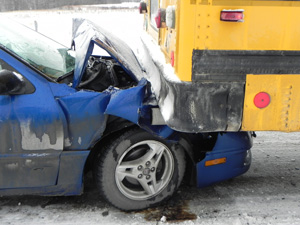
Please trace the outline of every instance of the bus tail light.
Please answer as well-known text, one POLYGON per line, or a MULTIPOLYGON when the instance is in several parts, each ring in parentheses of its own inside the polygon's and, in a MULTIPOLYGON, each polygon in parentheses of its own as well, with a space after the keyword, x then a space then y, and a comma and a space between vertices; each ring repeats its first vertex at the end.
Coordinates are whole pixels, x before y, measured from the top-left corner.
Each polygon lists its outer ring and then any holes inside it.
POLYGON ((140 2, 139 9, 140 14, 143 14, 147 13, 147 4, 144 2, 140 2))
POLYGON ((155 23, 156 21, 157 28, 162 28, 166 27, 166 10, 162 8, 159 8, 157 14, 155 18, 155 23))
POLYGON ((221 21, 238 22, 244 22, 244 10, 242 9, 238 9, 240 10, 222 10, 221 13, 220 19, 221 21))

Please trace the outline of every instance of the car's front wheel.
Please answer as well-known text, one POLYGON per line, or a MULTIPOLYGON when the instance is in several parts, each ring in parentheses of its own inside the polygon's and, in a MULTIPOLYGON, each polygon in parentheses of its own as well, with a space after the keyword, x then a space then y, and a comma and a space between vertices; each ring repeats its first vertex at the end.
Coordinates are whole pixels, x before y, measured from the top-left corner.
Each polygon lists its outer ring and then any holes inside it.
POLYGON ((105 198, 116 207, 126 211, 133 210, 139 210, 156 205, 167 199, 173 194, 180 184, 184 174, 185 168, 185 159, 183 150, 177 145, 171 145, 163 140, 152 135, 140 129, 133 129, 126 132, 116 139, 111 141, 98 156, 95 162, 94 173, 98 188, 105 198))

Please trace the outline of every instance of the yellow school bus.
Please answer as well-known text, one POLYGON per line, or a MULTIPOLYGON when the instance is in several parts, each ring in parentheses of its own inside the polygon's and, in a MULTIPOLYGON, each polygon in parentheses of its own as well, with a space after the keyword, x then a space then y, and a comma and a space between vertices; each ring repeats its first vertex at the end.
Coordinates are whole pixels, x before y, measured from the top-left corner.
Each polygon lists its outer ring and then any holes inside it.
MULTIPOLYGON (((183 98, 182 103, 187 103, 186 108, 191 108, 188 113, 195 111, 192 117, 186 122, 190 125, 196 124, 193 131, 236 131, 240 130, 249 131, 253 130, 296 131, 300 131, 300 1, 249 0, 144 0, 140 7, 140 12, 145 14, 145 29, 153 39, 160 47, 165 56, 167 62, 173 66, 175 73, 185 85, 190 85, 188 94, 183 91, 179 91, 178 98, 183 98)), ((187 128, 182 131, 192 131, 187 128)))

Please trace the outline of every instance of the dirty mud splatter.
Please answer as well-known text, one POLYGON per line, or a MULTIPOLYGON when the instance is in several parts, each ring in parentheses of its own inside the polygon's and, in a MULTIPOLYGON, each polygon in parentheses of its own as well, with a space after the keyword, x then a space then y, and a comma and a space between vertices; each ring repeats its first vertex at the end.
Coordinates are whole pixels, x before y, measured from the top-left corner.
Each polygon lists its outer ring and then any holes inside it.
POLYGON ((197 219, 197 215, 193 214, 194 213, 189 212, 189 206, 188 201, 184 200, 185 201, 172 201, 167 204, 168 205, 148 209, 141 212, 144 216, 145 220, 150 221, 160 221, 164 216, 167 222, 180 222, 190 220, 195 220, 197 219))

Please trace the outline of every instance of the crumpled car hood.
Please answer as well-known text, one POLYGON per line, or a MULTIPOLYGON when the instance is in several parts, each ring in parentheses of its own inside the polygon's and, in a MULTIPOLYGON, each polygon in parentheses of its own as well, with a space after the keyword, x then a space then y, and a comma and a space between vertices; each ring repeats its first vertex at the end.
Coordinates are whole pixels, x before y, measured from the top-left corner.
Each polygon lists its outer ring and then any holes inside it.
POLYGON ((193 82, 184 82, 169 76, 160 65, 161 62, 157 62, 157 55, 149 54, 154 47, 142 40, 141 45, 135 55, 130 47, 124 42, 90 21, 83 19, 73 19, 73 42, 76 52, 76 63, 73 87, 77 88, 80 82, 89 59, 92 53, 95 44, 109 53, 123 68, 134 80, 139 81, 143 78, 147 80, 151 85, 151 91, 157 101, 153 104, 158 104, 163 119, 166 125, 171 129, 183 132, 190 132, 194 133, 203 132, 230 131, 239 131, 241 127, 241 121, 244 91, 244 83, 232 82, 209 82, 205 81, 193 82))
POLYGON ((89 58, 93 51, 95 44, 108 52, 123 68, 134 80, 139 81, 144 76, 143 71, 135 55, 129 46, 124 42, 118 38, 92 22, 85 19, 77 18, 73 19, 72 42, 72 47, 74 47, 76 51, 76 63, 75 67, 74 76, 73 87, 77 88, 81 80, 89 58))

